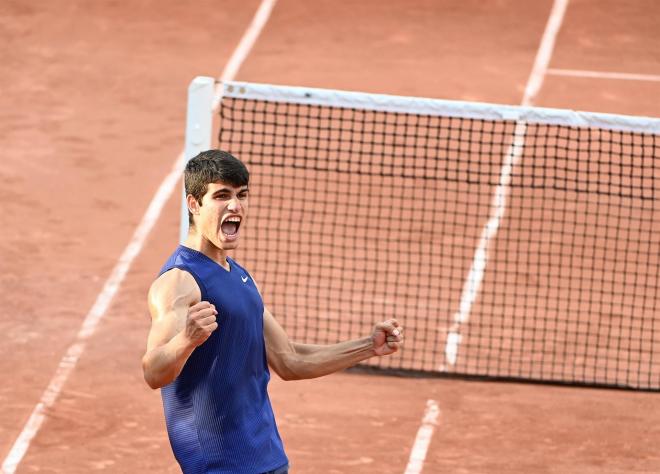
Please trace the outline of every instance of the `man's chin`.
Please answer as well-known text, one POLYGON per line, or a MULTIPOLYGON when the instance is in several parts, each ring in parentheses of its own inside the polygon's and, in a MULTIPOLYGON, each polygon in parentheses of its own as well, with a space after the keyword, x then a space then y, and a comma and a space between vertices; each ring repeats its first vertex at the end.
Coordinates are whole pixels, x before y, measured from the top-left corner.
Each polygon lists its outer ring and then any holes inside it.
POLYGON ((232 250, 238 247, 239 240, 238 238, 234 240, 226 240, 224 239, 220 241, 221 245, 220 247, 224 250, 232 250))

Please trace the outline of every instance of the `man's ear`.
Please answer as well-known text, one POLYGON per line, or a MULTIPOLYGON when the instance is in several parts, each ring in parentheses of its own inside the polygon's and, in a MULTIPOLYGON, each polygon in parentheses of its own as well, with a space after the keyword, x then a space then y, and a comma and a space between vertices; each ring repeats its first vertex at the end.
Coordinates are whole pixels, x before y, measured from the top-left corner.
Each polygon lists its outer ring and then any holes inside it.
POLYGON ((200 212, 199 209, 202 206, 192 194, 188 194, 186 197, 187 205, 189 212, 193 215, 199 215, 200 212))

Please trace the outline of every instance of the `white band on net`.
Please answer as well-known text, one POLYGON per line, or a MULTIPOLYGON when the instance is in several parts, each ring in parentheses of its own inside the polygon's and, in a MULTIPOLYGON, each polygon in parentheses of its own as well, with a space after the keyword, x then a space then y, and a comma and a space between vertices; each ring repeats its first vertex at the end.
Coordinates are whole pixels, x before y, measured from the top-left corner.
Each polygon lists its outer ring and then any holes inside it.
POLYGON ((302 87, 284 86, 228 81, 223 83, 223 97, 336 107, 435 116, 491 120, 522 121, 529 124, 563 125, 572 127, 593 128, 653 134, 660 134, 660 118, 573 111, 565 109, 517 106, 413 97, 302 87))

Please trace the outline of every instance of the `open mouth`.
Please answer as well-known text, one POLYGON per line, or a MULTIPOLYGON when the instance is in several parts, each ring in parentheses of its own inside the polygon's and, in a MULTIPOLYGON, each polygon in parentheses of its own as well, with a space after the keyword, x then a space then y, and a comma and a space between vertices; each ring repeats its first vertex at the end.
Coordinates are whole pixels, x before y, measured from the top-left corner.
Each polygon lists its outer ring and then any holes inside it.
POLYGON ((241 224, 241 216, 231 216, 224 219, 221 224, 221 230, 225 237, 230 240, 237 238, 239 229, 241 224))

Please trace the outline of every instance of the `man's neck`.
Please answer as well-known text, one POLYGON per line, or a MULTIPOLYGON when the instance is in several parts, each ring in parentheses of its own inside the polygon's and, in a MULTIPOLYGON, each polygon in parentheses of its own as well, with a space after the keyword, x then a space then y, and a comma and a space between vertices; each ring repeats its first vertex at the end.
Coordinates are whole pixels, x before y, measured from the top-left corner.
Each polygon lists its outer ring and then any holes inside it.
POLYGON ((187 247, 200 252, 216 262, 226 270, 231 270, 227 261, 227 251, 223 249, 219 248, 210 241, 200 234, 191 230, 183 244, 187 247))

